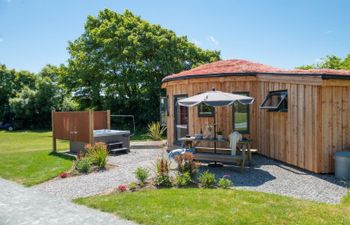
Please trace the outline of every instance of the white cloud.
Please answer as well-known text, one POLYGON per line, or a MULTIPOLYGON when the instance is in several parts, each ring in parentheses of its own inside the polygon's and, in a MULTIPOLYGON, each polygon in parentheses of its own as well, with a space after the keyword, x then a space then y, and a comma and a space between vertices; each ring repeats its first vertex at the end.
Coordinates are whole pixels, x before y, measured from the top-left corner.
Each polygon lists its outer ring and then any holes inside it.
POLYGON ((212 36, 210 36, 209 39, 214 45, 218 46, 219 45, 219 41, 217 40, 212 36))

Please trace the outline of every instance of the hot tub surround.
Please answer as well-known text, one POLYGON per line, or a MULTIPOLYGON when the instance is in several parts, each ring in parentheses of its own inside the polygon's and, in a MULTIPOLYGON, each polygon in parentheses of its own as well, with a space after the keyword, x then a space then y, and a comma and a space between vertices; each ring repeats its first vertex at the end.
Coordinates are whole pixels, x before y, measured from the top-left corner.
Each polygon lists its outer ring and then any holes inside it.
MULTIPOLYGON (((114 130, 103 129, 99 130, 94 130, 93 134, 94 142, 94 143, 99 142, 103 142, 107 144, 109 151, 115 153, 120 151, 129 152, 130 146, 130 131, 124 130, 114 130)), ((70 152, 75 153, 82 152, 80 151, 85 151, 85 145, 89 143, 77 141, 70 141, 70 152)))

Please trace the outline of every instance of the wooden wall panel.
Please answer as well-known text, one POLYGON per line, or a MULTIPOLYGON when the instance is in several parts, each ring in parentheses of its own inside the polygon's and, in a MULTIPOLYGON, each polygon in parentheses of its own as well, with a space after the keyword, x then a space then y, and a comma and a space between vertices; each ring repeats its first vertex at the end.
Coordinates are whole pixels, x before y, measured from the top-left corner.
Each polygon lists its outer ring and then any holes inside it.
MULTIPOLYGON (((246 135, 254 140, 253 147, 258 149, 260 154, 312 171, 319 173, 333 172, 333 153, 350 146, 350 87, 344 86, 334 86, 328 81, 325 86, 321 80, 303 79, 294 79, 290 81, 286 77, 272 80, 267 76, 256 77, 236 77, 202 78, 169 82, 164 86, 169 97, 168 138, 169 146, 173 143, 174 122, 173 95, 185 94, 193 95, 210 90, 214 87, 218 90, 229 92, 239 92, 248 91, 255 99, 255 103, 250 106, 250 134, 246 135), (288 113, 269 111, 258 108, 268 92, 275 90, 288 90, 288 113)), ((197 107, 189 108, 189 131, 192 135, 203 130, 206 136, 206 126, 214 121, 212 117, 198 117, 197 107)), ((232 132, 232 107, 222 107, 217 109, 218 129, 223 131, 225 136, 232 132)))

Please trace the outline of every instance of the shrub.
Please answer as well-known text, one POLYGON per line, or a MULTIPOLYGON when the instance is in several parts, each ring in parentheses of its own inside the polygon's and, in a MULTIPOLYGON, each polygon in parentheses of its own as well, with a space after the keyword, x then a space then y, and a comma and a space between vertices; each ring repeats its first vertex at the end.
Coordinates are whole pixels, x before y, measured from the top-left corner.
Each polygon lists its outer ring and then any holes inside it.
POLYGON ((68 174, 67 172, 64 172, 60 173, 59 177, 60 175, 60 178, 65 178, 69 175, 68 174))
POLYGON ((219 179, 218 184, 219 187, 225 189, 227 189, 233 185, 232 181, 229 178, 228 180, 229 176, 227 175, 223 176, 223 177, 219 179))
POLYGON ((192 179, 197 172, 198 170, 198 165, 194 160, 193 154, 189 152, 187 152, 183 154, 175 157, 175 161, 177 162, 178 168, 178 172, 181 174, 189 173, 192 179))
POLYGON ((146 180, 149 176, 149 171, 147 169, 140 167, 138 167, 134 173, 139 182, 140 182, 141 186, 143 186, 146 180))
POLYGON ((204 172, 200 175, 198 179, 200 183, 200 186, 204 188, 209 188, 214 187, 215 183, 216 183, 215 174, 208 172, 210 171, 206 171, 204 172))
POLYGON ((185 174, 179 174, 176 178, 176 184, 178 187, 182 187, 187 186, 191 183, 191 177, 189 173, 187 172, 183 173, 185 174))
POLYGON ((98 142, 93 145, 89 144, 85 146, 87 153, 86 157, 88 157, 93 165, 95 165, 100 169, 104 169, 106 165, 107 162, 108 152, 106 144, 102 142, 98 142))
POLYGON ((117 188, 118 191, 123 192, 127 190, 127 186, 122 184, 120 185, 118 185, 117 188))
POLYGON ((83 158, 83 159, 76 161, 75 165, 75 169, 79 172, 81 173, 85 173, 89 172, 91 167, 91 163, 89 159, 87 158, 83 158))
POLYGON ((154 184, 158 187, 168 187, 172 186, 172 184, 171 179, 169 175, 157 175, 155 179, 154 184))
POLYGON ((156 167, 156 172, 155 185, 159 187, 167 187, 171 186, 171 179, 169 175, 170 165, 170 161, 163 157, 159 159, 158 158, 155 165, 156 167))
POLYGON ((148 131, 147 135, 153 140, 161 140, 162 138, 162 136, 166 129, 166 127, 161 127, 159 122, 153 122, 149 124, 148 125, 148 131))
POLYGON ((131 192, 136 191, 137 187, 137 184, 134 182, 130 182, 132 183, 129 183, 128 187, 130 191, 133 191, 131 192))

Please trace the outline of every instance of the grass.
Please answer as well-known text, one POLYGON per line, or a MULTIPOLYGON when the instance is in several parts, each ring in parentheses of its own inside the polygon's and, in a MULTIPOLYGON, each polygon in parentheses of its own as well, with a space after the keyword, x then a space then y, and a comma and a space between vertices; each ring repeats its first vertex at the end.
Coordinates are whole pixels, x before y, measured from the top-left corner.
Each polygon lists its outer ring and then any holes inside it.
POLYGON ((107 212, 115 214, 127 219, 135 221, 142 224, 199 224, 289 224, 350 224, 350 212, 349 197, 344 203, 337 205, 332 205, 300 200, 288 197, 264 193, 240 190, 204 189, 162 189, 158 190, 148 190, 131 193, 121 193, 83 198, 74 200, 76 203, 81 204, 107 212))
MULTIPOLYGON (((52 145, 52 139, 51 132, 45 131, 18 131, 14 132, 0 131, 0 177, 18 182, 26 186, 29 186, 43 182, 57 176, 58 174, 71 168, 73 157, 69 157, 59 153, 51 153, 52 145)), ((58 141, 58 151, 68 149, 68 142, 58 141)))

